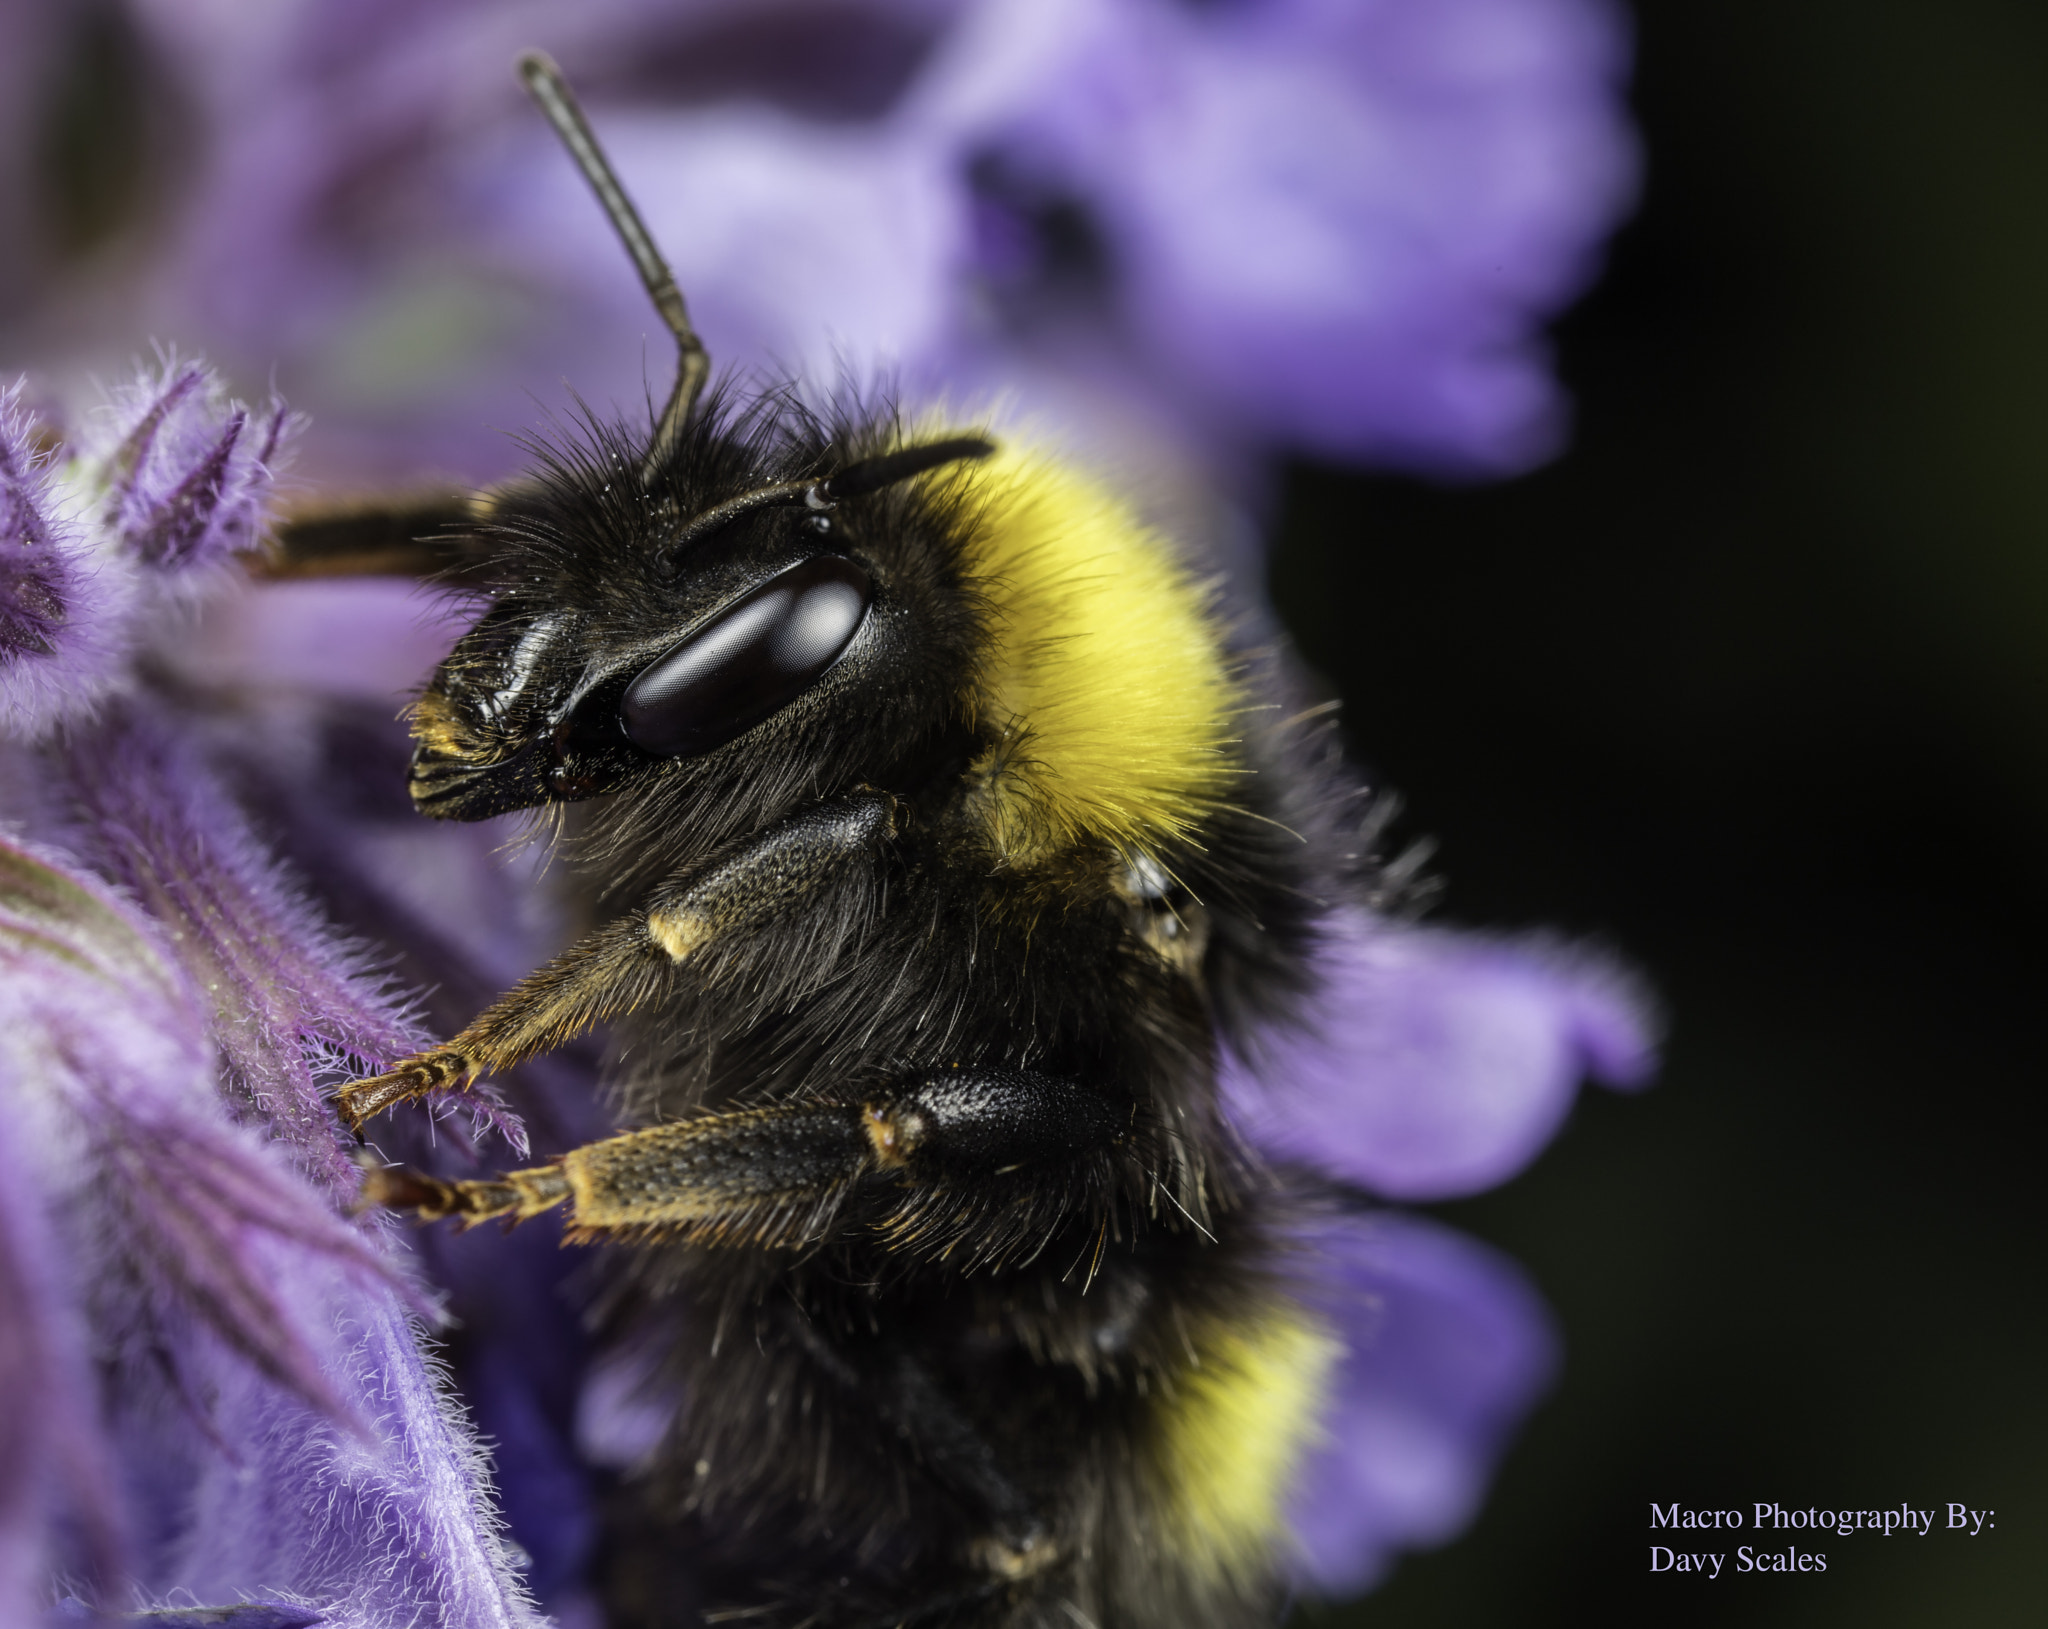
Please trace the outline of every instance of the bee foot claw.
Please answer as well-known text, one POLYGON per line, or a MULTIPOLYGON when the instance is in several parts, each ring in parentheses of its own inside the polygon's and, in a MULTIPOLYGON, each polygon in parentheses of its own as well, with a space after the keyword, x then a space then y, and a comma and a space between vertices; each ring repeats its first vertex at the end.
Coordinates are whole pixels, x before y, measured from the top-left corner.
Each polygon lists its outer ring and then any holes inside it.
POLYGON ((345 1122, 360 1140, 365 1124, 386 1109, 431 1093, 468 1087, 471 1077, 470 1060, 460 1053, 443 1051, 412 1058, 381 1074, 346 1083, 338 1092, 338 1108, 345 1122))

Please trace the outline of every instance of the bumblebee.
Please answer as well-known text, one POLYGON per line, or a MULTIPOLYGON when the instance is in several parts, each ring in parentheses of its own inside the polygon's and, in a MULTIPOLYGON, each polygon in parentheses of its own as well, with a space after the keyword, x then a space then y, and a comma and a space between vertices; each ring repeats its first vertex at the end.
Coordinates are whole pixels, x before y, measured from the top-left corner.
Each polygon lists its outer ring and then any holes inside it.
MULTIPOLYGON (((592 185, 679 346, 677 382, 650 435, 594 421, 523 480, 455 507, 426 498, 284 528, 285 569, 437 571, 484 605, 413 707, 410 794, 426 816, 467 821, 527 809, 555 819, 597 926, 439 1047, 341 1089, 340 1110, 356 1131, 396 1104, 455 1091, 608 1024, 624 1132, 532 1168, 465 1182, 389 1167, 366 1179, 369 1202, 469 1222, 563 1212, 571 1241, 611 1244, 622 1296, 681 1403, 638 1497, 653 1548, 683 1550, 712 1618, 798 1625, 1231 1626, 1273 1622, 1283 1601, 1288 1475, 1312 1433, 1335 1343, 1290 1286, 1290 1185, 1244 1152, 1217 1105, 1217 1047, 1285 1014, 1304 992, 1319 923, 1374 875, 1318 736, 1277 723, 1264 678, 1185 561, 1112 490, 1062 460, 967 425, 861 402, 815 412, 787 390, 750 397, 716 384, 680 293, 552 62, 529 54, 520 73, 592 185)), ((618 1607, 626 1621, 681 1621, 657 1589, 618 1607)))

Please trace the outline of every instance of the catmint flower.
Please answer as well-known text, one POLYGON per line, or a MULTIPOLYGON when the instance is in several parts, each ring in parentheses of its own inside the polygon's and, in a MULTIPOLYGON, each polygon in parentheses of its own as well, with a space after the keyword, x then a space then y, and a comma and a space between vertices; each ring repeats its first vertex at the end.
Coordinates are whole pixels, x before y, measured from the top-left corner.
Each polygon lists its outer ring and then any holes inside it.
POLYGON ((272 465, 294 425, 279 402, 257 412, 228 401, 212 372, 172 356, 119 392, 94 421, 70 440, 49 424, 31 422, 17 385, 0 396, 0 718, 16 736, 34 739, 60 723, 87 717, 133 676, 130 656, 137 640, 176 604, 200 596, 236 553, 253 544, 255 520, 270 490, 272 465))
POLYGON ((1634 187, 1635 148, 1621 104, 1627 29, 1607 0, 1266 0, 1200 7, 1166 0, 871 0, 841 8, 620 0, 570 11, 446 0, 379 11, 323 0, 284 11, 138 0, 138 10, 205 127, 207 156, 141 308, 259 373, 274 363, 323 423, 323 456, 338 465, 499 473, 512 455, 487 424, 517 422, 534 381, 566 377, 594 401, 635 403, 662 390, 663 342, 589 199, 505 72, 519 45, 549 47, 577 81, 720 361, 825 383, 886 373, 918 395, 976 396, 996 388, 1082 432, 1163 435, 1203 468, 1280 446, 1431 470, 1521 469, 1556 447, 1564 416, 1540 326, 1584 286, 1634 187))
POLYGON ((1461 1198, 1497 1186, 1522 1170, 1556 1134, 1585 1077, 1620 1090, 1642 1087, 1653 1075, 1658 1025, 1652 1004, 1631 973, 1597 952, 1546 939, 1517 940, 1390 923, 1352 911, 1335 920, 1316 959, 1321 986, 1300 1026, 1283 1036, 1261 1037, 1250 1060, 1226 1057, 1221 1089, 1241 1130, 1270 1153, 1301 1161, 1390 1200, 1461 1198))
POLYGON ((228 558, 252 538, 287 417, 234 404, 198 364, 169 362, 117 396, 102 432, 76 449, 26 419, 14 397, 0 431, 12 604, 30 603, 23 580, 58 586, 35 601, 38 637, 9 647, 0 683, 0 1138, 9 1178, 0 1208, 0 1620, 80 1612, 79 1587, 116 1611, 199 1603, 256 1623, 523 1625, 537 1622, 499 1531, 484 1460, 424 1342, 435 1308, 388 1223, 349 1216, 357 1171, 323 1094, 337 1075, 404 1055, 427 1038, 419 1019, 333 930, 259 836, 199 714, 160 694, 146 677, 152 646, 188 635, 195 601, 234 589, 228 558))
POLYGON ((1443 1226, 1393 1211, 1322 1221, 1302 1235, 1318 1269, 1310 1297, 1346 1338, 1322 1423, 1321 1440, 1299 1472, 1289 1512, 1303 1588, 1329 1598, 1355 1594, 1376 1584, 1400 1550, 1437 1546, 1456 1536, 1476 1514, 1496 1459, 1555 1374, 1559 1346, 1550 1315, 1519 1267, 1443 1226))

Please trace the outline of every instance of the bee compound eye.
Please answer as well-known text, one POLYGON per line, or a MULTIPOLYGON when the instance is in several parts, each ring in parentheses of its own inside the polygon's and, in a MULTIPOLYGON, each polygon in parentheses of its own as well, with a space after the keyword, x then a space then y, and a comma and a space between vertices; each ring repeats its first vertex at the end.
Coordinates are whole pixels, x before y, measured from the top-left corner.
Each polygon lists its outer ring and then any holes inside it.
POLYGON ((872 591, 868 573, 843 556, 819 555, 793 566, 729 604, 645 668, 629 685, 620 704, 620 723, 627 738, 642 751, 666 758, 701 754, 723 745, 793 700, 838 662, 865 618, 872 591))

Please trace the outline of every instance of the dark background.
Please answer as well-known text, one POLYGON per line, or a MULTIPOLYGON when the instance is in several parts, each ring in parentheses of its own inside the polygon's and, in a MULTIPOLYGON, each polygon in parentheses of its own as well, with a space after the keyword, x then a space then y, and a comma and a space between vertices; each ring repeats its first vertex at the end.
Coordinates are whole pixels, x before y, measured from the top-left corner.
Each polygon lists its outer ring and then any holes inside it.
POLYGON ((1511 1453, 1476 1528, 1321 1625, 2012 1625, 2048 1622, 2040 1147, 2025 1112, 2041 1089, 2048 781, 2048 8, 1986 0, 1726 0, 1641 7, 1637 101, 1650 161, 1645 201, 1596 293, 1559 327, 1558 353, 1581 410, 1569 455, 1520 482, 1464 491, 1305 467, 1292 473, 1271 588, 1307 655, 1344 693, 1354 747, 1409 798, 1408 831, 1438 836, 1448 917, 1483 924, 1563 923, 1621 944, 1654 975, 1674 1018, 1664 1082, 1639 1099, 1588 1093, 1562 1140, 1519 1181, 1439 1213, 1520 1258, 1557 1308, 1568 1345, 1563 1382, 1511 1453), (1928 1538, 1766 1536, 1828 1557, 1824 1577, 1649 1575, 1648 1504, 1913 1506, 1941 1512, 1928 1538), (1941 1530, 1948 1500, 1996 1510, 1996 1529, 1974 1539, 1941 1530))
MULTIPOLYGON (((1462 490, 1304 466, 1290 474, 1271 588, 1309 658, 1345 694, 1354 749, 1409 798, 1408 834, 1438 837, 1448 918, 1481 925, 1559 924, 1621 945, 1654 975, 1675 1023, 1663 1084, 1635 1099, 1590 1092, 1558 1145, 1514 1184, 1439 1212, 1524 1262, 1558 1311, 1568 1347, 1563 1382, 1513 1449, 1475 1529, 1445 1550, 1405 1561, 1377 1595, 1316 1625, 1973 1625, 2048 1622, 2039 1152, 2023 1114, 2040 1085, 2048 861, 2048 7, 2005 0, 1696 0, 1642 7, 1637 101, 1650 163, 1645 201, 1597 291, 1559 327, 1560 364, 1581 405, 1572 451, 1520 482, 1462 490), (1828 1556, 1825 1576, 1650 1576, 1650 1502, 1749 1509, 1759 1499, 1790 1505, 1994 1509, 1996 1528, 1977 1538, 1772 1537, 1828 1556)), ((147 203, 159 109, 122 30, 88 22, 36 161, 66 179, 55 236, 81 253, 147 203)))

